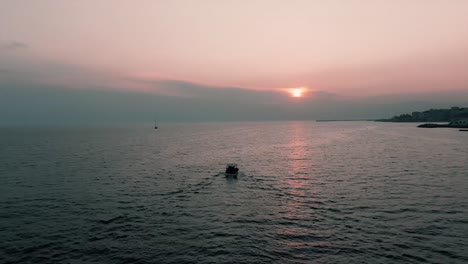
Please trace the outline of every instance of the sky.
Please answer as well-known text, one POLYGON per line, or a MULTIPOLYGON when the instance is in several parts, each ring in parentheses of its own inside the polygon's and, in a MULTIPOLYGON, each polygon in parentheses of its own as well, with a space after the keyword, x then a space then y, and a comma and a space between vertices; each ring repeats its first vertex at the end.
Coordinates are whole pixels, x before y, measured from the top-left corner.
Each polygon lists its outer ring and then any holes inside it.
POLYGON ((231 1, 217 0, 138 0, 86 0, 76 1, 46 0, 0 0, 0 124, 24 124, 108 122, 143 122, 156 114, 164 121, 284 120, 330 119, 370 119, 433 107, 468 106, 468 0, 349 0, 305 1, 248 0, 231 1), (300 88, 303 96, 294 98, 291 93, 292 88, 300 88))

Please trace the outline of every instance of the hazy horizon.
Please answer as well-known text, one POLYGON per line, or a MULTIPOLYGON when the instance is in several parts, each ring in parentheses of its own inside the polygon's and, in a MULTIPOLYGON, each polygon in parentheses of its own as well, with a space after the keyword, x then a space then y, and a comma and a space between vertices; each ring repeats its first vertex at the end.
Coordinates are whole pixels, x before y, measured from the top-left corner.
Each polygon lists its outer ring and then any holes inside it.
POLYGON ((194 95, 185 97, 124 91, 113 91, 106 89, 62 89, 58 87, 19 86, 3 87, 0 91, 0 126, 43 125, 80 125, 140 123, 151 122, 155 119, 159 122, 196 122, 219 121, 271 121, 328 119, 355 120, 387 118, 396 115, 435 108, 448 108, 453 106, 466 107, 468 93, 463 92, 456 94, 426 94, 378 96, 361 99, 351 99, 325 93, 317 93, 314 97, 302 98, 300 102, 290 102, 298 99, 283 96, 279 93, 274 92, 254 91, 236 88, 225 88, 213 91, 209 88, 189 83, 174 82, 166 84, 175 90, 194 95))

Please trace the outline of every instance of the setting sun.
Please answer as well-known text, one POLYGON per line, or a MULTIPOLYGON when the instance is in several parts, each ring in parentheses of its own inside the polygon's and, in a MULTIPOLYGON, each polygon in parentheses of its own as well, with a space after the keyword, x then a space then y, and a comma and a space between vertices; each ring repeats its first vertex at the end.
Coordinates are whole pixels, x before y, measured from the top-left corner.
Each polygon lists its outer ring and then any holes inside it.
POLYGON ((297 98, 302 97, 303 93, 303 89, 301 88, 292 88, 290 91, 290 92, 292 96, 292 97, 296 97, 297 98))

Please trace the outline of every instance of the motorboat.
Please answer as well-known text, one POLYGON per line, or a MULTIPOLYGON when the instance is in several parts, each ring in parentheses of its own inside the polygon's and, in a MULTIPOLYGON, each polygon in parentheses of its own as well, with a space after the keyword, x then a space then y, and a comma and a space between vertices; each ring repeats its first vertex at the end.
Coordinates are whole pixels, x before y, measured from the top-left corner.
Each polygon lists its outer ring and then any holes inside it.
POLYGON ((226 167, 225 173, 226 177, 237 177, 239 169, 238 168, 236 163, 228 163, 226 167))

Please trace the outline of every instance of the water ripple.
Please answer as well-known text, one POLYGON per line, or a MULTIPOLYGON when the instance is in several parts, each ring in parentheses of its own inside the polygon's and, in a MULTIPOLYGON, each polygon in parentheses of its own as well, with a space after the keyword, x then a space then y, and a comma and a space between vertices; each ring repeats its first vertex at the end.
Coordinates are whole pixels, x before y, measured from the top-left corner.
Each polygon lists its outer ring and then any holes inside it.
POLYGON ((363 122, 316 123, 312 122, 260 123, 244 123, 169 125, 157 130, 128 128, 112 129, 99 128, 32 130, 26 131, 0 130, 0 254, 7 263, 326 263, 468 263, 468 193, 468 137, 451 129, 432 130, 418 129, 411 124, 394 124, 363 122), (242 171, 237 179, 226 179, 222 171, 226 162, 239 162, 242 171))

